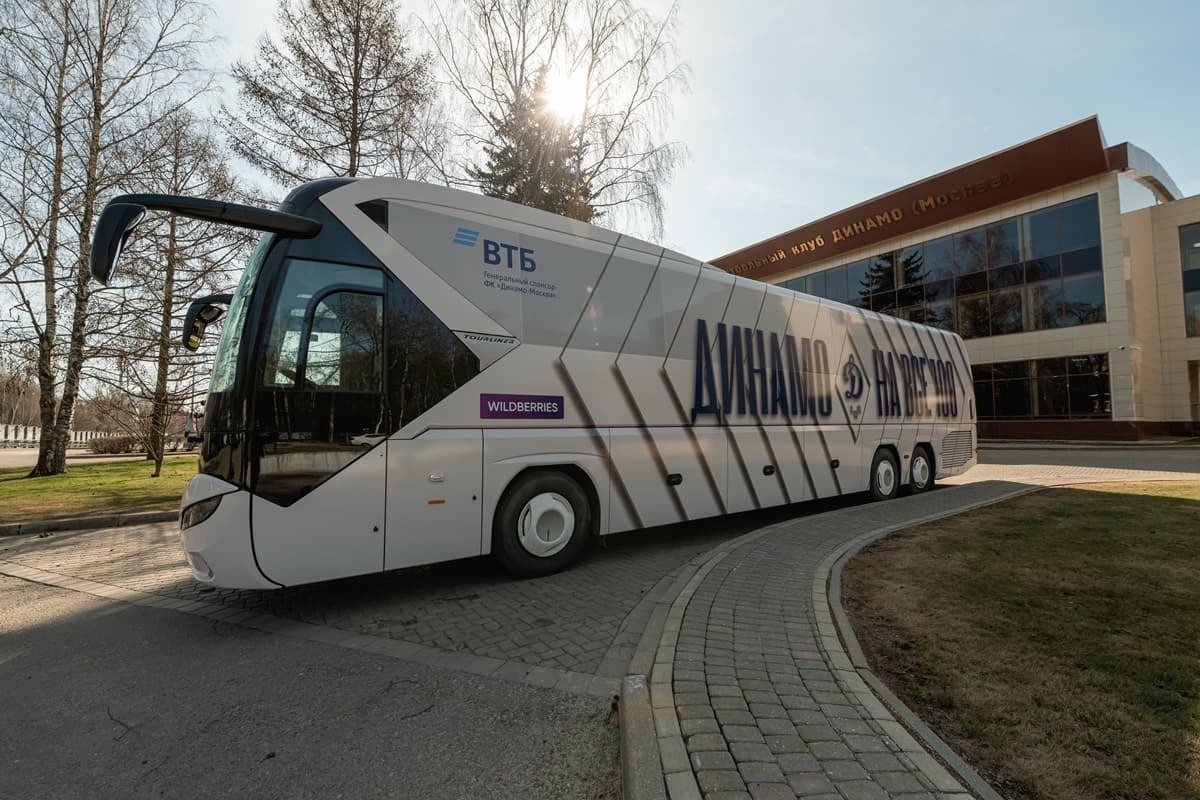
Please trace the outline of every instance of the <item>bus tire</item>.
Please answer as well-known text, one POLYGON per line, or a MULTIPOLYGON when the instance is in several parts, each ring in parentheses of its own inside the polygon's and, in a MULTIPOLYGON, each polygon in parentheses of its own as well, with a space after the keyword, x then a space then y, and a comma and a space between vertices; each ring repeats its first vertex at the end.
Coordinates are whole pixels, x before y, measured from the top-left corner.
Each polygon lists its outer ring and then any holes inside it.
POLYGON ((492 549, 493 556, 505 570, 518 577, 534 577, 553 573, 562 570, 577 558, 585 548, 593 530, 593 512, 586 492, 574 478, 556 470, 544 469, 524 473, 510 486, 498 507, 494 518, 492 549))
POLYGON ((900 472, 897 458, 889 448, 881 447, 875 452, 870 471, 870 493, 875 500, 885 500, 893 498, 898 494, 900 486, 900 472))
POLYGON ((911 459, 909 488, 913 494, 923 493, 933 488, 935 481, 935 474, 933 460, 929 450, 925 445, 917 445, 914 449, 911 459))

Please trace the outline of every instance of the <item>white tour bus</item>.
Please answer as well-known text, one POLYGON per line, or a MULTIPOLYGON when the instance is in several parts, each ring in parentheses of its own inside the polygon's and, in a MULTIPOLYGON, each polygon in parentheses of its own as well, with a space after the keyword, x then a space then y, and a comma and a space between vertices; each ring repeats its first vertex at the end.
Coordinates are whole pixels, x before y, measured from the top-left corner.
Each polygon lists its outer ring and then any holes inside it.
POLYGON ((99 220, 92 247, 92 273, 107 284, 122 246, 148 208, 265 232, 234 294, 196 299, 185 322, 184 343, 195 348, 208 325, 228 310, 217 350, 202 435, 201 472, 186 487, 181 514, 183 547, 196 580, 223 586, 268 589, 491 553, 511 572, 529 576, 560 570, 577 557, 594 536, 863 491, 883 500, 905 488, 918 492, 975 464, 975 414, 970 367, 961 339, 952 333, 737 277, 669 250, 573 220, 483 196, 397 179, 325 179, 300 186, 274 211, 187 197, 130 194, 111 201, 99 220))

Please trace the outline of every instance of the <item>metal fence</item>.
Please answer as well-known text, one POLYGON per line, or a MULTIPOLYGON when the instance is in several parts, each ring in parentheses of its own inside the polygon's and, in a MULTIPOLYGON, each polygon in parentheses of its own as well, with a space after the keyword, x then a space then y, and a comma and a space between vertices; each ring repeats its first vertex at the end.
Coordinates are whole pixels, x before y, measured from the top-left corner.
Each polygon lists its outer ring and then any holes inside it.
MULTIPOLYGON (((41 439, 41 428, 36 426, 0 424, 0 448, 28 448, 37 447, 41 439)), ((69 431, 68 448, 85 448, 91 440, 105 435, 95 431, 69 431)))

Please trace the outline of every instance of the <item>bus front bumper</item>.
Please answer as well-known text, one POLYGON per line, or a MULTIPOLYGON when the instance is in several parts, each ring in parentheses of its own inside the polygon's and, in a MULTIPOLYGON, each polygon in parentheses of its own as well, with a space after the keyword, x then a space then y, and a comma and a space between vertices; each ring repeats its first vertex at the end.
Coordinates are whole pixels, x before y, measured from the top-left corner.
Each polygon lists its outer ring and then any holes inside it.
POLYGON ((181 504, 181 541, 193 578, 199 582, 224 588, 249 589, 273 589, 279 586, 264 577, 258 569, 253 550, 250 527, 250 493, 212 476, 201 474, 192 478, 186 486, 181 504))

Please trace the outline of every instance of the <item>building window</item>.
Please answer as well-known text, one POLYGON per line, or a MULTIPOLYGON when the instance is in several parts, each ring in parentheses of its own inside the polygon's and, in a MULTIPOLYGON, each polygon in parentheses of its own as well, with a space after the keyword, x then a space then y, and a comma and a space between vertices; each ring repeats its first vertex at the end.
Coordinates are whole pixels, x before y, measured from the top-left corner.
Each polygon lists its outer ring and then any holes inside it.
POLYGON ((1180 241, 1183 278, 1186 334, 1190 337, 1200 336, 1200 223, 1180 227, 1180 241))
POLYGON ((1064 419, 1111 418, 1111 402, 1107 354, 1097 354, 1055 358, 972 365, 978 415, 980 419, 1064 419))
MULTIPOLYGON (((784 282, 784 287, 952 330, 968 339, 1104 322, 1106 317, 1097 195, 1089 196, 784 282)), ((1200 243, 1200 223, 1185 230, 1194 229, 1188 245, 1194 252, 1191 277, 1185 253, 1185 281, 1190 335, 1200 335, 1200 243)))

